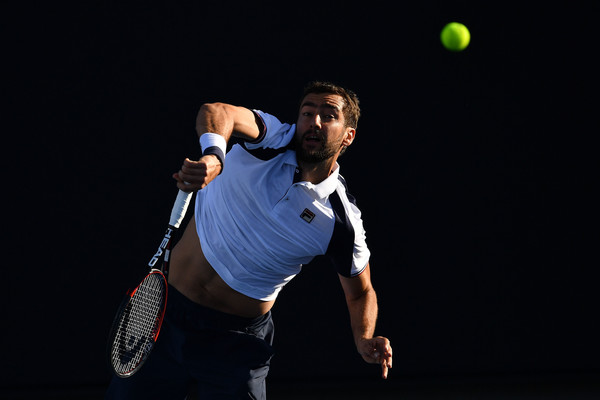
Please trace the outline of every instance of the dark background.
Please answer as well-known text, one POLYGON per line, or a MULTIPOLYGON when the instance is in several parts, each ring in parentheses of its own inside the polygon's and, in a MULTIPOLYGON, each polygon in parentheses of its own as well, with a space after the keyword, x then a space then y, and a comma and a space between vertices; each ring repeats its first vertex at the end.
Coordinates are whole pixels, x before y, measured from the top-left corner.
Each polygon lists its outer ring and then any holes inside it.
POLYGON ((185 157, 199 156, 194 123, 197 110, 203 102, 220 101, 261 109, 293 123, 302 86, 314 79, 331 80, 357 91, 363 110, 356 142, 340 160, 341 170, 360 205, 372 253, 372 278, 381 303, 377 334, 388 336, 394 345, 394 367, 387 383, 380 382, 378 367, 364 364, 353 347, 343 296, 332 268, 311 264, 283 290, 275 307, 277 353, 270 374, 273 386, 336 383, 343 387, 361 382, 378 390, 402 390, 419 382, 479 380, 535 382, 543 386, 564 378, 577 385, 597 385, 600 366, 597 274, 598 230, 594 189, 598 182, 595 138, 598 132, 593 60, 598 47, 598 6, 579 1, 532 5, 527 3, 422 1, 408 4, 379 2, 235 3, 205 1, 200 4, 131 2, 127 4, 91 3, 10 6, 4 17, 3 47, 5 114, 3 155, 5 214, 4 242, 9 256, 4 268, 1 310, 3 315, 0 393, 21 394, 93 388, 100 394, 110 377, 104 357, 106 335, 123 292, 142 276, 167 219, 176 190, 171 177, 185 157), (440 29, 449 21, 464 22, 472 33, 471 45, 462 53, 447 52, 439 42, 440 29))

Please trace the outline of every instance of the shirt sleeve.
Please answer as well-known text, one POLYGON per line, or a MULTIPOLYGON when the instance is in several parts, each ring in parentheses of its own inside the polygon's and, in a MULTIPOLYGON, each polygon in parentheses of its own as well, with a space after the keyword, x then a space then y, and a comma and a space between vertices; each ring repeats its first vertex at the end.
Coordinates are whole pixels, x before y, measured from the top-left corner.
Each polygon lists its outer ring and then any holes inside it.
POLYGON ((343 276, 348 277, 356 276, 363 272, 369 262, 370 254, 366 241, 366 236, 361 217, 361 213, 356 205, 354 197, 348 194, 346 190, 345 182, 342 177, 338 178, 343 182, 338 188, 329 198, 335 218, 335 223, 331 239, 326 254, 337 272, 343 276))
POLYGON ((296 128, 295 124, 282 123, 274 116, 259 110, 252 110, 260 119, 263 124, 264 130, 258 140, 253 142, 247 142, 243 145, 249 150, 263 148, 277 149, 285 147, 289 144, 295 134, 296 128))

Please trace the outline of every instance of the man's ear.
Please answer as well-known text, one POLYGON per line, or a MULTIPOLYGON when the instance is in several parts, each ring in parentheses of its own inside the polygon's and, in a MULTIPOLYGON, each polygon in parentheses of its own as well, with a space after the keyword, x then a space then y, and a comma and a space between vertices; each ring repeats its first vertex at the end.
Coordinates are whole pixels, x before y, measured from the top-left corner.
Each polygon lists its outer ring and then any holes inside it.
POLYGON ((345 146, 349 146, 353 141, 355 137, 356 133, 356 129, 352 128, 347 128, 346 131, 346 135, 342 143, 345 146))

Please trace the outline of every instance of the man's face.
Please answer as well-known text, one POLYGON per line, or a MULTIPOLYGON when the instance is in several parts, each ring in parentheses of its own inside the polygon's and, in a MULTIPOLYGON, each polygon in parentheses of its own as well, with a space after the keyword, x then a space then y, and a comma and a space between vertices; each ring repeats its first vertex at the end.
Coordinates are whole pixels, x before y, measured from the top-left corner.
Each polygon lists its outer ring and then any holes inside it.
POLYGON ((298 160, 315 163, 324 161, 338 154, 342 147, 350 144, 354 136, 354 129, 345 127, 345 119, 342 111, 344 104, 343 98, 339 95, 324 93, 316 94, 310 93, 303 100, 300 107, 295 138, 295 148, 298 160))

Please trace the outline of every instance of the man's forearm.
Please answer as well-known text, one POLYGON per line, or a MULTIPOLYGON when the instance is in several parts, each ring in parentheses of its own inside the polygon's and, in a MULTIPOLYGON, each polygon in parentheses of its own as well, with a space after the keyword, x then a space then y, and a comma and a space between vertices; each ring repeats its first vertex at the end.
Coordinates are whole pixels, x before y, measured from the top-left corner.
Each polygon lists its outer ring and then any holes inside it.
POLYGON ((245 140, 254 140, 258 138, 261 132, 257 123, 257 117, 250 109, 223 103, 204 103, 201 107, 198 113, 196 121, 196 132, 200 136, 207 132, 216 133, 224 137, 227 143, 232 135, 245 140))
POLYGON ((352 330, 355 342, 357 345, 361 339, 374 337, 373 336, 375 329, 378 311, 377 298, 375 290, 371 287, 359 296, 354 298, 346 298, 347 306, 349 311, 352 330))
POLYGON ((196 129, 199 136, 207 132, 217 133, 221 135, 228 141, 232 133, 234 125, 234 121, 229 115, 227 111, 227 105, 220 103, 206 103, 201 106, 196 121, 196 129))

